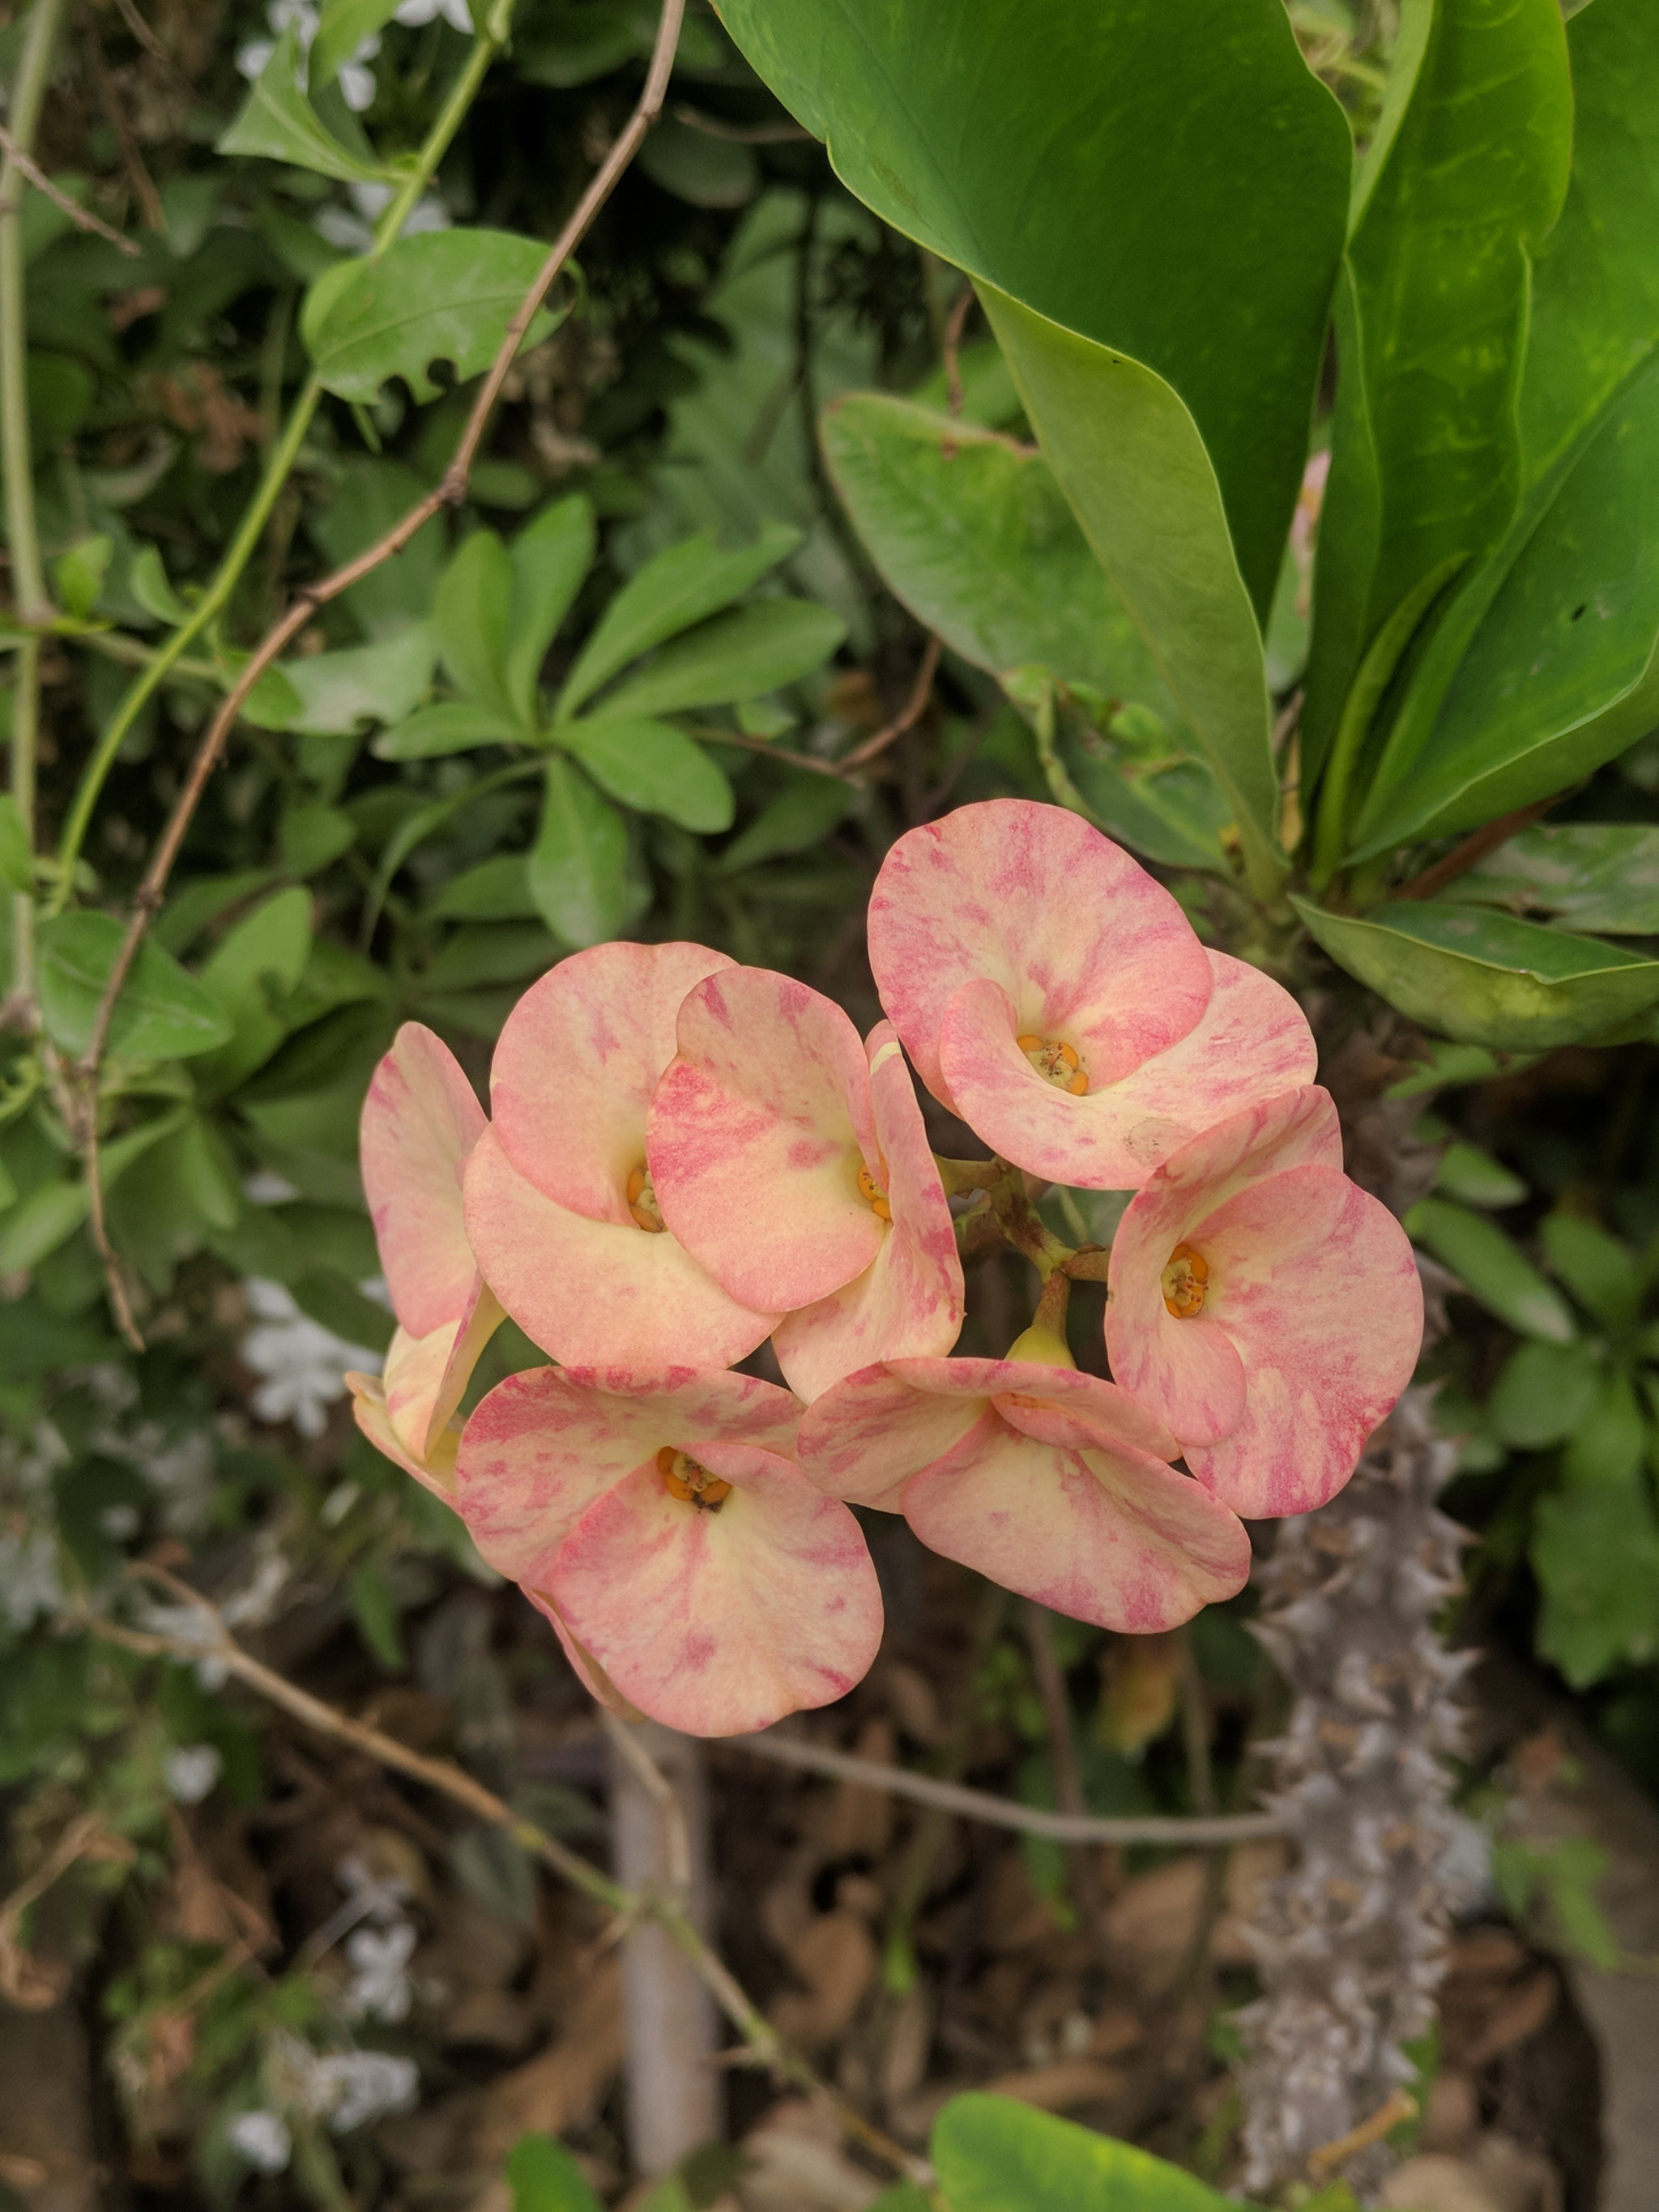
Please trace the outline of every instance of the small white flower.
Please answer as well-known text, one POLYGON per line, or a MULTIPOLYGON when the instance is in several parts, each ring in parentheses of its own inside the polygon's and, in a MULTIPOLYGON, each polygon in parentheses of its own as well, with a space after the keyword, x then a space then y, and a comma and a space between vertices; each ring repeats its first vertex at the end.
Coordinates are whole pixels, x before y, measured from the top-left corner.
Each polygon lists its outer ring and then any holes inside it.
POLYGON ((217 1749, 209 1743, 175 1747, 169 1751, 163 1765, 167 1788, 176 1802, 187 1805, 198 1804, 211 1792, 222 1771, 222 1759, 217 1749))
POLYGON ((302 1314, 289 1291, 280 1284, 255 1279, 244 1285, 249 1307, 261 1322, 242 1340, 242 1359, 264 1379, 251 1397, 252 1408, 261 1419, 271 1422, 291 1419, 303 1436, 314 1438, 323 1434, 327 1424, 327 1409, 345 1395, 344 1374, 352 1369, 377 1373, 382 1364, 381 1354, 349 1343, 302 1314))
POLYGON ((239 2113, 231 2122, 228 2135, 234 2148, 258 2172, 273 2174, 283 2171, 290 2160, 292 2145, 289 2128, 278 2114, 269 2110, 257 2109, 239 2113))
POLYGON ((475 28, 468 0, 403 0, 395 11, 394 21, 405 27, 420 27, 428 24, 440 15, 463 35, 472 36, 475 28))
POLYGON ((336 76, 347 106, 354 112, 364 112, 373 104, 376 89, 374 74, 368 64, 380 52, 380 37, 372 34, 359 43, 351 56, 339 65, 336 76))
POLYGON ((353 1972, 344 1996, 345 2009, 351 2017, 368 2015, 388 2023, 406 2019, 411 2007, 412 1995, 407 1968, 417 1942, 416 1929, 408 1921, 399 1921, 383 1929, 362 1925, 349 1937, 344 1948, 353 1972))
POLYGON ((64 1600, 55 1537, 46 1529, 36 1528, 18 1535, 0 1533, 0 1614, 12 1631, 21 1633, 32 1626, 37 1619, 58 1613, 64 1600))
POLYGON ((388 2113, 410 2110, 417 2100, 418 2069, 410 2058, 376 2051, 359 2051, 331 2054, 316 2060, 308 2107, 315 2113, 329 2113, 331 2130, 340 2135, 388 2113))
POLYGON ((252 1204, 268 1206, 288 1202, 300 1196, 297 1187, 270 1169, 260 1169, 247 1176, 242 1184, 242 1195, 252 1204))

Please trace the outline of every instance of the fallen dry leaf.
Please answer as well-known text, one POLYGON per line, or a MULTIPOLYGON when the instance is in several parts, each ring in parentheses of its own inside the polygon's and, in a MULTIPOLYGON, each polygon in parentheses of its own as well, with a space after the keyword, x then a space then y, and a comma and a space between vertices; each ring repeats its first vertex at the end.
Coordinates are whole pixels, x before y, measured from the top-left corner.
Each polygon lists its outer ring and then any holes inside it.
POLYGON ((770 2008, 773 2022, 786 2039, 813 2049, 832 2040, 848 2027, 878 1967, 878 1954, 866 1923, 859 1915, 838 1910, 816 1917, 791 1946, 788 1955, 792 1970, 806 1986, 806 1993, 784 1992, 770 2008))
POLYGON ((882 2191, 882 2184, 847 2156, 841 2147, 841 2128, 833 2113, 800 2100, 789 2100, 772 2107, 743 2141, 742 2148, 748 2164, 737 2185, 743 2212, 863 2212, 882 2191))
POLYGON ((1102 1741, 1126 1758, 1135 1759, 1173 1723, 1179 1700, 1184 1663, 1185 1631, 1168 1634, 1112 1638, 1106 1646, 1102 1659, 1102 1694, 1096 1729, 1102 1741))
POLYGON ((1555 2010, 1559 1994, 1559 1983, 1553 1969, 1542 1968, 1516 1986, 1503 1991, 1486 2015, 1486 2021, 1463 2057, 1470 2069, 1477 2069, 1503 2052, 1527 2041, 1547 2024, 1555 2010))
POLYGON ((497 2079, 488 2090, 475 2133, 475 2154, 480 2166, 498 2165, 522 2135, 533 2131, 560 2135, 569 2128, 588 2124, 597 2112, 624 2055, 621 1960, 613 1953, 596 1964, 554 2043, 545 2051, 497 2079))
MULTIPOLYGON (((817 1840, 823 1856, 830 1860, 861 1857, 878 1859, 887 1849, 895 1820, 895 1802, 887 1791, 843 1781, 836 1783, 817 1826, 817 1840)), ((896 1747, 893 1726, 883 1717, 866 1722, 853 1747, 857 1757, 886 1765, 896 1760, 896 1747)))

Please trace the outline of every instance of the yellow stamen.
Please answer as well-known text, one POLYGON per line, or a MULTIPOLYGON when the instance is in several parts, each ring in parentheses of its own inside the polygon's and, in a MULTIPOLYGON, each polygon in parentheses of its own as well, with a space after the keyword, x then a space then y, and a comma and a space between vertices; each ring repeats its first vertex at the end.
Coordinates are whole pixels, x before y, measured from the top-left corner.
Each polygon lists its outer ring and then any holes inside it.
POLYGON ((892 1218, 890 1202, 877 1183, 868 1167, 860 1162, 857 1180, 859 1192, 879 1219, 890 1223, 892 1218))
POLYGON ((638 1227, 651 1233, 663 1233, 665 1225, 659 1207, 648 1168, 641 1162, 630 1172, 626 1183, 626 1199, 631 1217, 638 1227))
POLYGON ((1076 1097, 1087 1095, 1090 1079, 1075 1048, 1065 1041, 1046 1039, 1034 1033, 1018 1036, 1016 1045, 1043 1079, 1076 1097))
POLYGON ((1161 1285, 1164 1305, 1171 1317, 1191 1318, 1203 1310, 1206 1301, 1209 1275, 1208 1263, 1203 1255, 1185 1242, 1177 1245, 1163 1273, 1161 1285))
POLYGON ((732 1484, 714 1475, 684 1452, 665 1445, 657 1454, 656 1467, 670 1495, 701 1511, 718 1512, 731 1492, 732 1484))

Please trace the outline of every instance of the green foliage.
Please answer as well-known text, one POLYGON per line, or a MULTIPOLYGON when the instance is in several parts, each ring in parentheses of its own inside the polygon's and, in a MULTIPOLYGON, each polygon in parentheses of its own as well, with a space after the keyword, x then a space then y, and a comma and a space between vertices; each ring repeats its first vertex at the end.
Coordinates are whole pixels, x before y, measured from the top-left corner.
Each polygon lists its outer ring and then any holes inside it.
POLYGON ((1097 2203, 1118 2212, 1218 2212, 1227 2201, 1193 2176, 1139 2149, 1006 2098, 967 2094, 946 2104, 934 2124, 930 2154, 952 2212, 1078 2212, 1078 2208, 1097 2203))
POLYGON ((259 155, 347 182, 377 182, 386 173, 377 164, 358 159, 325 127, 300 87, 301 66, 297 31, 291 26, 282 32, 270 55, 235 119, 217 142, 217 150, 223 155, 259 155))
POLYGON ((513 2193, 514 2212, 601 2212, 600 2203, 571 2154, 552 2136, 530 2134, 521 2138, 506 2160, 505 2175, 513 2193))

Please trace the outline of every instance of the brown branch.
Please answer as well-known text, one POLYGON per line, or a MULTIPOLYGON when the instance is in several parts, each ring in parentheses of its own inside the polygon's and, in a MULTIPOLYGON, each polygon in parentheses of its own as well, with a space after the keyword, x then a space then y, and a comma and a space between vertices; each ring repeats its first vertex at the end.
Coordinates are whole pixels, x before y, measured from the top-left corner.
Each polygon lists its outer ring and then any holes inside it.
POLYGON ((844 764, 830 762, 776 745, 769 740, 711 725, 696 729, 691 733, 710 743, 729 744, 811 773, 857 786, 858 780, 844 764))
POLYGON ((60 189, 3 127, 0 127, 0 149, 27 181, 82 230, 102 237, 129 258, 140 258, 141 247, 82 207, 60 189))
POLYGON ((94 1085, 117 1000, 155 913, 191 820, 231 731, 259 677, 320 606, 331 601, 403 549, 433 515, 462 500, 488 422, 524 337, 547 294, 624 173, 662 108, 686 0, 664 0, 647 81, 635 110, 551 248, 509 324, 489 373, 476 397, 459 447, 438 488, 421 499, 374 544, 323 580, 305 587, 250 656, 208 727, 137 894, 125 936, 103 990, 81 1073, 89 1085, 94 1085))
POLYGON ((1558 794, 1504 815, 1477 830, 1430 868, 1390 895, 1393 901, 1431 899, 1450 882, 1475 866, 1486 855, 1547 812, 1564 794, 1558 794))
POLYGON ((158 35, 140 14, 133 0, 116 0, 117 8, 127 27, 139 44, 156 59, 169 68, 176 78, 182 75, 179 65, 158 35))
MULTIPOLYGON (((423 1756, 380 1729, 320 1700, 249 1654, 232 1636, 217 1608, 191 1586, 153 1562, 136 1562, 129 1572, 155 1582, 198 1614, 204 1632, 201 1639, 127 1627, 82 1606, 70 1613, 69 1621, 135 1653, 195 1665, 207 1658, 318 1733, 345 1744, 455 1802, 484 1822, 497 1827, 579 1892, 627 1922, 651 1919, 665 1929, 687 1957, 744 2041, 745 2057, 810 2095, 828 2100, 843 2125, 896 2172, 929 2187, 932 2170, 868 2120, 787 2045, 690 1922, 678 1897, 628 1890, 530 1820, 453 1762, 423 1756)), ((654 1775, 653 1794, 671 1787, 637 1744, 625 1753, 637 1771, 654 1775)))
POLYGON ((731 125, 685 103, 679 103, 673 111, 674 118, 706 135, 726 142, 751 146, 789 143, 812 143, 812 133, 792 121, 744 126, 731 125))
POLYGON ((919 720, 929 702, 941 652, 941 641, 937 633, 930 633, 910 696, 900 714, 838 763, 842 771, 861 769, 886 750, 919 720))

